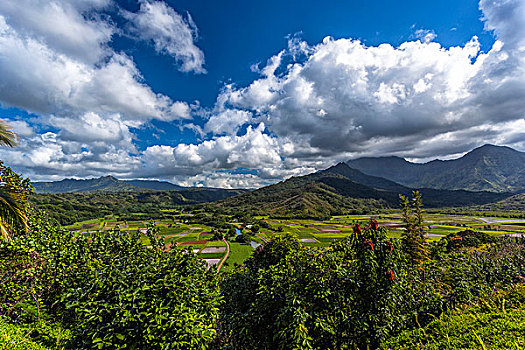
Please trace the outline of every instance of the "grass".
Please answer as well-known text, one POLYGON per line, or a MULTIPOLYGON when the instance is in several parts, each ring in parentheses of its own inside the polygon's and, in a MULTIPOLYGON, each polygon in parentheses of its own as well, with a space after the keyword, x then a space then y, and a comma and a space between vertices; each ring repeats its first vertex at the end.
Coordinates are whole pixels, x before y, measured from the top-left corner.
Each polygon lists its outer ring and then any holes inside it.
POLYGON ((200 253, 199 255, 198 253, 198 258, 205 259, 221 259, 223 258, 225 253, 200 253))
POLYGON ((197 249, 201 250, 206 245, 192 244, 190 245, 184 245, 172 246, 172 250, 174 248, 185 250, 192 250, 197 249))
POLYGON ((198 234, 196 235, 192 235, 188 234, 188 235, 181 237, 177 237, 176 241, 179 242, 200 241, 198 234))
POLYGON ((299 232, 297 235, 298 238, 312 238, 314 235, 312 233, 308 232, 299 232))
POLYGON ((163 239, 166 244, 169 243, 175 243, 177 238, 179 237, 167 237, 169 238, 165 238, 163 239))
POLYGON ((225 264, 221 270, 230 271, 234 268, 235 264, 241 264, 248 258, 249 258, 254 250, 249 244, 245 244, 234 242, 229 242, 230 246, 230 253, 226 261, 227 265, 225 264))
POLYGON ((324 247, 329 246, 332 241, 328 242, 324 242, 322 241, 320 242, 302 242, 303 246, 308 247, 324 247))
POLYGON ((260 244, 264 244, 264 241, 258 237, 254 236, 253 235, 251 239, 256 242, 260 244))
MULTIPOLYGON (((316 239, 320 242, 325 243, 330 243, 336 241, 341 240, 345 237, 344 236, 336 237, 330 237, 316 236, 315 239, 316 239)), ((307 245, 307 242, 305 242, 304 245, 307 245)))
POLYGON ((172 228, 163 227, 159 228, 159 233, 164 235, 175 234, 180 234, 188 230, 188 227, 186 226, 182 226, 178 227, 170 227, 172 228))
MULTIPOLYGON (((211 247, 219 247, 226 246, 224 242, 222 240, 218 240, 216 241, 208 241, 206 245, 206 246, 211 247)), ((203 237, 208 237, 210 238, 212 236, 205 236, 203 237)))

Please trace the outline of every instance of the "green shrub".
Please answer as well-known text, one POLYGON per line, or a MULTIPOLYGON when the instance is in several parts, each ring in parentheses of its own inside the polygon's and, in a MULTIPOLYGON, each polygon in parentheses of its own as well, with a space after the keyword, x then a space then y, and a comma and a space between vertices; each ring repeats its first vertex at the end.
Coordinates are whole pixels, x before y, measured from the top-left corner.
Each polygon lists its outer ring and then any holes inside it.
POLYGON ((453 232, 447 235, 444 239, 446 243, 446 248, 448 252, 452 251, 456 251, 461 248, 470 247, 480 247, 481 245, 495 242, 498 238, 489 235, 485 233, 471 230, 466 230, 458 232, 453 232))
POLYGON ((380 342, 404 324, 403 318, 399 317, 404 311, 402 294, 405 287, 398 279, 404 274, 405 262, 398 242, 394 242, 387 238, 385 230, 371 228, 350 236, 345 240, 334 244, 328 249, 304 249, 297 239, 290 235, 280 236, 270 242, 245 263, 244 267, 237 269, 222 282, 222 291, 224 298, 221 311, 222 336, 235 348, 244 349, 253 348, 254 344, 260 349, 305 349, 354 348, 377 347, 380 342))
POLYGON ((30 336, 32 330, 21 327, 18 325, 9 323, 6 317, 0 317, 0 350, 48 350, 49 348, 42 345, 38 343, 33 341, 30 336))
POLYGON ((204 265, 195 255, 178 249, 167 251, 163 241, 156 238, 157 232, 153 226, 149 226, 148 233, 151 247, 143 246, 138 233, 130 234, 118 231, 100 232, 87 237, 63 230, 45 217, 43 213, 32 212, 29 234, 16 236, 12 241, 0 245, 0 312, 19 325, 33 324, 40 319, 56 321, 71 330, 71 336, 67 343, 68 348, 147 349, 202 349, 215 338, 219 296, 218 289, 213 274, 207 272, 204 265))
POLYGON ((69 332, 57 324, 52 324, 42 321, 31 324, 11 323, 9 318, 5 316, 0 316, 0 350, 36 350, 59 349, 63 349, 69 337, 69 332))
POLYGON ((522 285, 508 292, 496 292, 472 305, 459 307, 438 317, 427 326, 406 332, 386 342, 381 348, 386 349, 424 349, 428 350, 449 349, 523 349, 525 345, 525 287, 522 285))
POLYGON ((163 242, 156 238, 156 230, 150 225, 148 234, 152 247, 148 248, 142 244, 138 235, 114 231, 94 234, 88 239, 77 237, 68 257, 62 260, 56 256, 61 268, 68 271, 61 278, 62 291, 59 302, 55 306, 56 314, 72 328, 72 345, 79 348, 144 349, 189 349, 202 348, 214 339, 217 314, 218 291, 212 275, 207 273, 203 264, 194 255, 178 249, 166 252, 163 242))

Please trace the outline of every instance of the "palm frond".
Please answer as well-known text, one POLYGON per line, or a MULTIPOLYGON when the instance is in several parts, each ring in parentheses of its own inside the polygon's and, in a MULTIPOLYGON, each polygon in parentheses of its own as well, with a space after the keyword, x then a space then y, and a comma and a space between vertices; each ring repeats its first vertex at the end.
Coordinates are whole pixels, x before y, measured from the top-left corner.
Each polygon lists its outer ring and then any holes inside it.
POLYGON ((27 230, 27 217, 25 212, 25 208, 21 201, 19 201, 18 194, 11 191, 5 186, 0 186, 0 232, 3 240, 9 240, 10 236, 9 232, 16 228, 27 230))
POLYGON ((18 139, 16 135, 11 129, 11 128, 7 122, 3 120, 0 120, 0 145, 11 147, 15 147, 18 143, 18 139))

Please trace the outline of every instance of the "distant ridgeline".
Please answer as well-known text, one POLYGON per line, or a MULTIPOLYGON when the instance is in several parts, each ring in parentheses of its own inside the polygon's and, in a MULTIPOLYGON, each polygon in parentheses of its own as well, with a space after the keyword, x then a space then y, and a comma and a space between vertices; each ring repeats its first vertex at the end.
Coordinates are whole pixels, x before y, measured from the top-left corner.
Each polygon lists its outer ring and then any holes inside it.
POLYGON ((50 182, 32 182, 36 193, 69 193, 91 191, 118 192, 139 192, 147 190, 159 190, 163 191, 174 190, 181 190, 186 188, 165 181, 147 180, 120 180, 112 176, 106 176, 97 178, 81 180, 73 179, 65 179, 60 181, 50 182))
POLYGON ((422 164, 408 162, 404 158, 394 157, 361 158, 347 161, 349 166, 366 174, 384 178, 412 188, 429 188, 453 190, 485 191, 500 192, 516 192, 525 190, 525 153, 517 151, 511 148, 491 145, 485 145, 471 151, 458 159, 442 161, 436 160, 422 164))
POLYGON ((34 183, 36 193, 54 193, 54 195, 35 195, 33 201, 39 206, 61 212, 61 222, 69 221, 68 209, 80 219, 90 216, 89 212, 112 214, 143 213, 150 215, 162 209, 176 208, 184 205, 214 202, 207 205, 207 209, 235 213, 241 212, 279 217, 325 218, 331 215, 351 213, 371 213, 383 209, 399 207, 399 194, 408 195, 416 188, 422 193, 425 206, 432 208, 477 206, 483 208, 502 208, 523 211, 525 204, 525 181, 525 153, 506 147, 485 145, 470 152, 458 159, 445 161, 436 160, 425 164, 412 163, 398 157, 362 158, 338 164, 328 169, 304 176, 292 178, 254 191, 199 188, 183 188, 168 182, 137 180, 122 181, 110 176, 87 180, 68 179, 56 182, 34 183))
POLYGON ((31 201, 37 208, 44 209, 62 224, 69 224, 80 221, 102 217, 108 215, 117 215, 122 218, 139 219, 159 218, 165 215, 162 210, 179 209, 184 206, 221 200, 233 196, 241 194, 247 191, 242 189, 192 188, 185 188, 168 182, 139 180, 122 181, 110 176, 84 180, 67 179, 55 182, 39 182, 33 183, 36 193, 31 197, 31 201))

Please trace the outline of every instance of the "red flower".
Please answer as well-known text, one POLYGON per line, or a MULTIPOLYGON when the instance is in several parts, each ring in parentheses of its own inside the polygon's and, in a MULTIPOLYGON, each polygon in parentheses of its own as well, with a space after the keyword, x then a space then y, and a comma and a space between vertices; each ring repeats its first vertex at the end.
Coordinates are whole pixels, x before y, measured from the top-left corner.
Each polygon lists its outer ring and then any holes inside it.
POLYGON ((354 233, 359 234, 361 234, 362 231, 361 230, 359 223, 357 223, 355 224, 353 229, 354 233))
POLYGON ((370 225, 373 230, 377 230, 378 228, 378 223, 375 219, 371 219, 370 221, 370 225))
POLYGON ((369 240, 364 241, 363 244, 365 247, 369 247, 373 252, 374 250, 374 245, 372 241, 368 239, 369 240))
POLYGON ((396 277, 391 269, 390 268, 387 272, 387 278, 392 282, 396 283, 397 281, 396 277))
POLYGON ((391 253, 393 250, 393 244, 389 241, 387 241, 386 245, 387 247, 390 251, 391 253))

